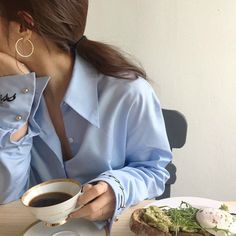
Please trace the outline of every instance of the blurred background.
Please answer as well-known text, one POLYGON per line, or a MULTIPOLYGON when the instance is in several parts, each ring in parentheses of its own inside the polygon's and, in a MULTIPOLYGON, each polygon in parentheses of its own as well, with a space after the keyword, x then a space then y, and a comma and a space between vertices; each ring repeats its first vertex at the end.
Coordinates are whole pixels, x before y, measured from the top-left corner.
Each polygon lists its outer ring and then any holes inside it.
POLYGON ((154 81, 153 85, 164 108, 178 110, 184 114, 188 122, 188 133, 186 145, 182 149, 174 150, 174 162, 177 168, 177 181, 172 188, 172 196, 196 196, 222 200, 231 200, 236 199, 236 61, 236 0, 231 0, 91 0, 86 34, 89 38, 113 44, 135 56, 146 70, 150 79, 154 81))

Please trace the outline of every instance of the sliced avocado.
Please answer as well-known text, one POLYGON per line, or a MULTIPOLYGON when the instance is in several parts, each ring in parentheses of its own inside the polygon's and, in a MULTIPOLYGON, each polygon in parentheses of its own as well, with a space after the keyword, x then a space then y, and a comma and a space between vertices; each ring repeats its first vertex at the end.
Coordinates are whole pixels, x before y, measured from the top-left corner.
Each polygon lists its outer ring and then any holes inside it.
POLYGON ((169 227, 171 226, 171 222, 170 218, 166 215, 164 211, 162 211, 159 207, 155 206, 151 206, 149 207, 144 209, 143 213, 142 218, 147 224, 160 230, 161 231, 165 232, 169 232, 169 227))

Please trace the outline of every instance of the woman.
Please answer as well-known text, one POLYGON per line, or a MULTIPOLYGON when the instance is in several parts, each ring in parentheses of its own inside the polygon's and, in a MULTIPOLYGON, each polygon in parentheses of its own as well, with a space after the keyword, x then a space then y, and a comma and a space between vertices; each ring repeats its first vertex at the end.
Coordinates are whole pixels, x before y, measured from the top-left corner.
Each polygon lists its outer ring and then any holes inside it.
POLYGON ((84 184, 84 193, 79 200, 79 204, 86 204, 83 208, 72 214, 71 217, 82 217, 93 221, 106 220, 113 220, 126 207, 148 198, 153 198, 162 194, 169 175, 165 167, 171 159, 171 154, 165 130, 163 118, 158 100, 153 90, 146 80, 145 72, 124 57, 120 52, 107 45, 89 40, 83 35, 85 29, 88 5, 88 0, 46 0, 42 1, 32 0, 0 0, 1 17, 0 28, 0 96, 1 101, 0 108, 0 203, 5 203, 18 199, 30 186, 52 178, 76 178, 84 184))

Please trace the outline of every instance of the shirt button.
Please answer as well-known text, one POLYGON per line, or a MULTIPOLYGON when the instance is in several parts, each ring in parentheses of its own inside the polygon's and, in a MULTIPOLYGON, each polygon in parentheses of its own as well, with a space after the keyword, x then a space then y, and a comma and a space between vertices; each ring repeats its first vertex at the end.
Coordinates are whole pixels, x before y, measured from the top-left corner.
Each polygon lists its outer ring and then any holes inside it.
POLYGON ((22 120, 22 116, 21 115, 17 115, 15 119, 18 121, 22 120))
POLYGON ((29 92, 29 88, 24 88, 23 90, 22 88, 22 93, 27 94, 29 92))
POLYGON ((71 137, 69 138, 68 139, 69 143, 73 143, 74 141, 75 140, 71 137))

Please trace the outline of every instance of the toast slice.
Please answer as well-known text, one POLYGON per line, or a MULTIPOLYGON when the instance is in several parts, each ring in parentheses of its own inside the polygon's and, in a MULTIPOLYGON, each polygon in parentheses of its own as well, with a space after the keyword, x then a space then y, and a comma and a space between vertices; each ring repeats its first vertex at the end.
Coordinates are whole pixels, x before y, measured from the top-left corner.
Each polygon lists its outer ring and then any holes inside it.
MULTIPOLYGON (((171 236, 176 235, 175 232, 172 233, 160 231, 160 230, 145 223, 141 218, 143 210, 144 209, 136 209, 132 214, 130 220, 130 227, 131 231, 135 233, 138 236, 171 236)), ((179 232, 178 232, 177 236, 202 236, 202 234, 197 233, 179 232)))

